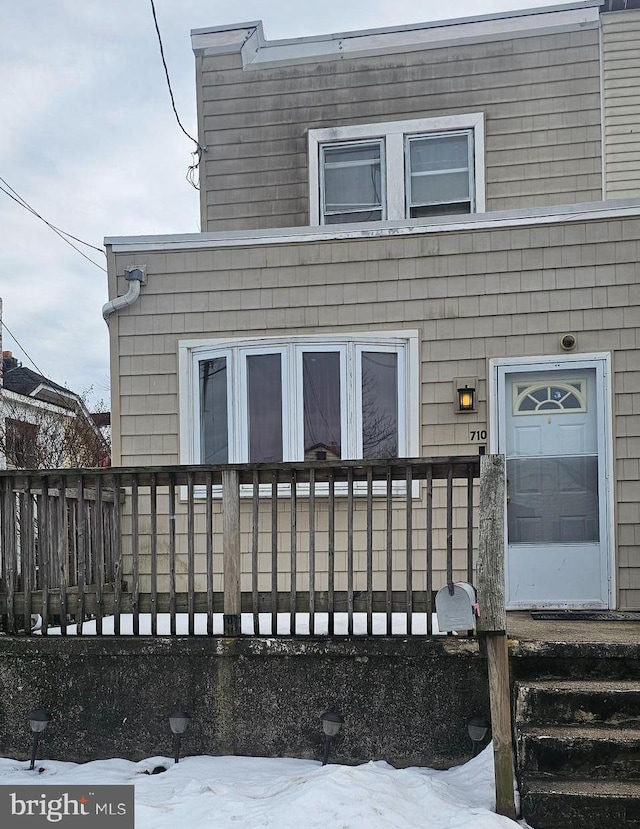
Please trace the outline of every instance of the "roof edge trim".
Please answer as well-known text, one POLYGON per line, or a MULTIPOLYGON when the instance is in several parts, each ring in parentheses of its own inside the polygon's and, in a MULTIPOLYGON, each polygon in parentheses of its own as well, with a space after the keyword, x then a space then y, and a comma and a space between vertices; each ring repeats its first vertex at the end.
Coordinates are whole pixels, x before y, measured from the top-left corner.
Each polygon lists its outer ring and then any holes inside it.
POLYGON ((585 0, 581 2, 471 17, 365 30, 269 41, 265 40, 262 21, 192 30, 192 49, 197 56, 210 56, 241 52, 243 69, 256 69, 289 64, 363 57, 378 54, 436 48, 460 44, 516 37, 526 37, 599 26, 600 0, 585 0))
POLYGON ((554 208, 539 208, 461 215, 458 219, 448 216, 426 222, 422 220, 347 224, 312 227, 274 228, 249 231, 230 231, 150 236, 106 237, 103 242, 115 253, 124 253, 256 246, 261 245, 329 242, 342 240, 426 235, 438 233, 501 229, 528 226, 630 218, 640 218, 640 198, 559 206, 554 208))

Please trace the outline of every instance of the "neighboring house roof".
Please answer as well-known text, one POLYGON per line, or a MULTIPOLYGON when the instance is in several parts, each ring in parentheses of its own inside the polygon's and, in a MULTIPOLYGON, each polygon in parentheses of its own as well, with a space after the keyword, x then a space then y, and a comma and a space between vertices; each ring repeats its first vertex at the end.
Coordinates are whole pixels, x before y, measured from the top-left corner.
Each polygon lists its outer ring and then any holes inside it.
POLYGON ((50 380, 41 374, 21 365, 11 352, 2 352, 2 373, 0 377, 0 388, 25 399, 24 404, 38 405, 36 401, 58 407, 79 416, 89 425, 89 429, 94 433, 104 450, 100 465, 109 465, 109 444, 101 430, 110 425, 110 413, 90 413, 80 395, 50 380))
POLYGON ((65 408, 75 408, 80 400, 78 395, 52 381, 40 374, 28 368, 19 365, 14 367, 5 368, 3 375, 3 387, 17 394, 31 397, 61 406, 65 408))

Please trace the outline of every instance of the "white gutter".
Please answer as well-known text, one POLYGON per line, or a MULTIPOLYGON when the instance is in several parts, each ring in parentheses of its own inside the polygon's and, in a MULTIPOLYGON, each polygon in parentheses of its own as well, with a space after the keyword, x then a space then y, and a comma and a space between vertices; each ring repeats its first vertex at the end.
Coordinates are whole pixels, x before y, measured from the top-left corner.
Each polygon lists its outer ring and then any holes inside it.
POLYGON ((136 302, 140 294, 141 285, 145 282, 145 278, 144 268, 136 267, 135 268, 125 269, 125 279, 129 281, 129 288, 126 294, 119 296, 103 305, 102 310, 102 316, 108 324, 108 318, 115 312, 123 308, 130 306, 136 302))

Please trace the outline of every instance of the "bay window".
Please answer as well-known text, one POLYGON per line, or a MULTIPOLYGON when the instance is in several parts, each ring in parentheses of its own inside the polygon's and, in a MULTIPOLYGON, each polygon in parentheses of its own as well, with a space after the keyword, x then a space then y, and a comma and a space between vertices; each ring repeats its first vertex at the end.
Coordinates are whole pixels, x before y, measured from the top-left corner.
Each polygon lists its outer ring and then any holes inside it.
POLYGON ((210 464, 405 457, 417 453, 417 333, 380 333, 368 335, 269 338, 216 341, 187 341, 180 343, 181 377, 181 441, 183 462, 210 464))

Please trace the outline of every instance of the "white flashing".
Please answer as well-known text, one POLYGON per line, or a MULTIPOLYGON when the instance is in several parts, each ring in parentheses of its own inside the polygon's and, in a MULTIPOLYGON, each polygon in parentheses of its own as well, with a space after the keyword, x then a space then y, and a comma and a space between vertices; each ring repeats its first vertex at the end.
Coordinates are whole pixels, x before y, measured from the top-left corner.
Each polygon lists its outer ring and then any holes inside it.
POLYGON ((197 56, 240 52, 244 69, 254 69, 290 64, 370 56, 383 53, 421 50, 469 43, 539 35, 599 26, 599 12, 600 0, 587 0, 583 2, 426 23, 283 40, 265 41, 261 22, 194 30, 192 34, 192 47, 197 56))
POLYGON ((193 53, 197 56, 227 54, 241 51, 250 38, 256 38, 255 48, 264 43, 262 21, 256 21, 232 25, 192 30, 191 35, 193 53))
POLYGON ((152 236, 106 237, 103 242, 117 254, 124 253, 246 247, 264 245, 327 242, 356 239, 430 235, 428 234, 516 228, 515 227, 628 218, 640 218, 640 198, 560 206, 556 208, 538 208, 479 214, 466 214, 453 218, 449 216, 440 219, 387 222, 378 222, 310 227, 274 228, 251 231, 231 231, 152 236))

